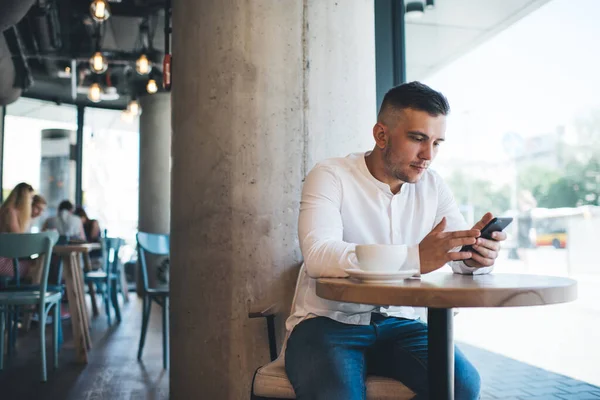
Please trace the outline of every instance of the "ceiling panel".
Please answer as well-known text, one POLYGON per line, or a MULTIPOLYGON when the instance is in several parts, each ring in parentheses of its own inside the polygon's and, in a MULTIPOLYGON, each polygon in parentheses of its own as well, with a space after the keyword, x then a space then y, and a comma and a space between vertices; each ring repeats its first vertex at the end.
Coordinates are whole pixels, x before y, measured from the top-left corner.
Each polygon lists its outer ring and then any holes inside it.
POLYGON ((435 0, 435 9, 426 11, 423 17, 417 20, 406 20, 406 46, 407 80, 422 80, 492 37, 551 0, 435 0))
POLYGON ((472 43, 481 35, 481 31, 477 30, 448 27, 442 27, 431 25, 407 25, 406 29, 407 41, 407 59, 409 63, 431 66, 442 60, 449 58, 463 47, 467 43, 472 43))
MULTIPOLYGON (((498 24, 523 9, 528 7, 532 0, 436 0, 434 10, 427 10, 424 16, 419 20, 411 23, 414 24, 425 24, 455 26, 466 28, 485 29, 498 24)), ((406 3, 411 2, 407 0, 406 3)))

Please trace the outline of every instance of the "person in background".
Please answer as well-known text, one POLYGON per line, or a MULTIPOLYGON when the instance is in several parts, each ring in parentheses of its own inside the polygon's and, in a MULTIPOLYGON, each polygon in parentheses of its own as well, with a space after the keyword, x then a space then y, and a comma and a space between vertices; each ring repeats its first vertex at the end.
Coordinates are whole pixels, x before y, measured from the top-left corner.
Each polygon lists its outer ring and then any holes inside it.
POLYGON ((40 218, 46 210, 47 206, 47 201, 42 195, 37 194, 33 196, 32 209, 32 214, 31 216, 32 220, 31 225, 29 231, 33 233, 39 232, 41 230, 41 226, 42 222, 40 218))
MULTIPOLYGON (((17 185, 11 192, 4 203, 0 207, 0 233, 23 233, 28 232, 32 217, 32 202, 34 194, 33 186, 23 182, 17 185)), ((13 259, 0 257, 0 276, 5 276, 14 277, 13 259)), ((19 260, 19 276, 22 277, 26 276, 32 264, 31 260, 19 260)))
POLYGON ((34 219, 39 217, 45 211, 47 206, 47 202, 45 198, 42 196, 37 194, 33 196, 31 218, 34 219))
MULTIPOLYGON (((82 222, 85 235, 86 242, 94 242, 101 243, 101 230, 98 221, 94 219, 90 219, 85 211, 82 207, 77 207, 74 212, 74 215, 79 216, 82 222)), ((95 269, 99 267, 102 259, 102 250, 94 250, 89 253, 92 263, 93 268, 95 269)))
POLYGON ((81 219, 73 214, 74 205, 70 201, 64 200, 59 204, 58 213, 56 216, 48 218, 44 224, 41 230, 51 230, 53 229, 58 231, 61 236, 68 236, 73 239, 85 240, 85 233, 81 219))

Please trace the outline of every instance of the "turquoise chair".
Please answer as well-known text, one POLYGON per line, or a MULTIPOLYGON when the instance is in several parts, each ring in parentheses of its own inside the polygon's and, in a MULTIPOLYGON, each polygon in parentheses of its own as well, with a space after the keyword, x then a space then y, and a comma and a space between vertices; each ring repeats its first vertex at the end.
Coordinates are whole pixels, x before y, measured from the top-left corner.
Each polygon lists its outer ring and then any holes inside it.
POLYGON ((148 277, 148 272, 146 260, 146 254, 149 253, 161 256, 169 256, 170 250, 170 243, 168 235, 139 232, 137 236, 138 259, 140 264, 142 274, 143 286, 143 309, 142 328, 138 351, 138 360, 141 360, 144 345, 146 336, 151 309, 152 301, 162 306, 163 338, 163 368, 168 370, 169 364, 169 291, 168 287, 149 288, 148 277))
MULTIPOLYGON (((60 316, 60 303, 62 296, 61 292, 47 291, 47 285, 52 249, 58 238, 58 232, 45 232, 33 234, 0 234, 0 257, 16 259, 29 257, 33 255, 45 255, 42 271, 40 289, 39 291, 26 290, 22 291, 0 291, 0 370, 3 370, 5 317, 18 307, 36 305, 39 316, 40 324, 41 360, 41 374, 43 383, 47 380, 46 361, 46 343, 45 332, 46 320, 50 311, 54 306, 54 312, 52 320, 53 326, 53 354, 54 368, 58 368, 58 348, 60 316)), ((13 322, 11 318, 9 324, 13 322)))
POLYGON ((120 285, 120 265, 118 255, 119 250, 123 243, 123 239, 117 238, 111 238, 103 237, 104 270, 92 271, 84 273, 84 279, 85 283, 94 283, 102 293, 108 325, 111 326, 111 319, 110 304, 111 302, 115 310, 115 314, 118 322, 121 323, 121 313, 117 295, 120 285))

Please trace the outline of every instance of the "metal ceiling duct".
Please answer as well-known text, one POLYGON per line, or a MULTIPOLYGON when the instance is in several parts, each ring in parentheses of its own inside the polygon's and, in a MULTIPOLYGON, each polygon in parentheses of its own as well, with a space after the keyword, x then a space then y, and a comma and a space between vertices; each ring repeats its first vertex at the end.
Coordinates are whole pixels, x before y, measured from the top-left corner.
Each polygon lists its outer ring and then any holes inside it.
POLYGON ((0 34, 0 106, 9 104, 15 101, 20 97, 22 90, 21 88, 15 86, 16 72, 14 64, 12 60, 11 54, 3 34, 0 34))
POLYGON ((0 32, 2 32, 13 25, 20 21, 31 7, 36 0, 0 0, 0 32))
POLYGON ((17 74, 8 45, 2 32, 6 30, 20 21, 31 7, 36 0, 0 0, 0 105, 7 105, 17 100, 20 96, 22 92, 21 88, 15 86, 15 82, 17 74))

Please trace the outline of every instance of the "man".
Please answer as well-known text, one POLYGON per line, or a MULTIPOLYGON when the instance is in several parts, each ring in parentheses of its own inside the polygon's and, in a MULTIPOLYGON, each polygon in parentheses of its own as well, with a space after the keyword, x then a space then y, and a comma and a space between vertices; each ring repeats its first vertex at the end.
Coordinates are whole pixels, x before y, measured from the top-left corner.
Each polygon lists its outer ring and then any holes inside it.
POLYGON ((59 204, 57 216, 48 218, 45 222, 42 230, 57 230, 60 235, 76 239, 84 240, 86 239, 81 219, 73 214, 74 206, 70 201, 64 200, 59 204))
MULTIPOLYGON (((446 122, 449 106, 443 95, 417 81, 395 87, 386 94, 373 131, 375 146, 372 151, 320 162, 307 176, 303 190, 299 220, 299 238, 305 264, 295 296, 295 306, 286 324, 290 333, 285 354, 286 371, 299 399, 337 399, 352 400, 365 398, 365 374, 374 374, 397 379, 414 391, 419 399, 428 398, 427 371, 427 325, 420 321, 412 307, 385 307, 329 301, 316 296, 315 279, 322 277, 347 277, 346 271, 356 259, 347 259, 356 244, 392 244, 405 246, 406 256, 399 268, 414 268, 425 274, 436 270, 449 263, 456 274, 481 274, 490 273, 505 233, 494 233, 493 240, 479 239, 480 231, 493 217, 489 212, 471 229, 465 230, 465 222, 449 190, 438 174, 428 169, 445 138, 446 122), (453 250, 472 243, 475 251, 463 252, 453 250)), ((459 350, 455 349, 455 394, 457 399, 478 399, 481 380, 476 370, 459 350)))

